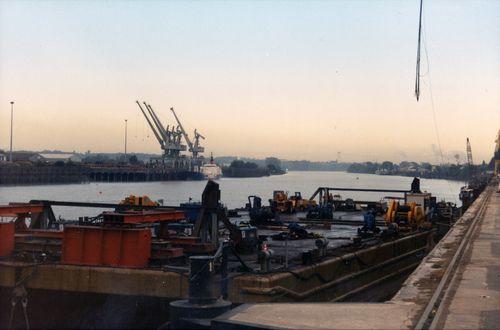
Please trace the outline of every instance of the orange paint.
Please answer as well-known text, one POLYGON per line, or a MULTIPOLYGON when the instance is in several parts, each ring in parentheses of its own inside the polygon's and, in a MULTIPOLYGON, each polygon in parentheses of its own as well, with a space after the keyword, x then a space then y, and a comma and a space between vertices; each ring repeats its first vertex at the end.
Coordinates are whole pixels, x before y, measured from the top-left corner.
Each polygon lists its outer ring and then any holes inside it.
POLYGON ((97 265, 139 268, 147 266, 151 253, 151 233, 150 229, 139 229, 111 228, 75 226, 75 227, 65 227, 62 248, 62 263, 82 265, 97 265))
POLYGON ((10 222, 6 223, 0 223, 0 257, 8 256, 9 255, 13 252, 14 248, 14 243, 15 223, 13 222, 10 222))

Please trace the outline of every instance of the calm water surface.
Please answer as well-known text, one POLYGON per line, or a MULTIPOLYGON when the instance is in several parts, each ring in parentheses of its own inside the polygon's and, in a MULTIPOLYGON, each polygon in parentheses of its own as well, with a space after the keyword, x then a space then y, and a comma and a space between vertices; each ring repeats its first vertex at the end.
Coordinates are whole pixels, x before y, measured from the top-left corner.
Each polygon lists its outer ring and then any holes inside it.
MULTIPOLYGON (((98 202, 116 203, 130 194, 139 195, 147 195, 154 200, 163 199, 165 205, 177 205, 188 200, 199 201, 206 182, 202 181, 171 181, 167 182, 108 183, 69 184, 65 185, 14 186, 0 187, 0 204, 6 204, 10 202, 26 202, 32 199, 41 199, 67 201, 98 202)), ((272 197, 273 190, 283 190, 291 192, 300 191, 304 197, 310 197, 319 186, 337 187, 392 189, 409 189, 413 178, 397 176, 382 176, 367 174, 358 174, 342 172, 290 172, 284 175, 259 178, 223 178, 217 181, 220 185, 222 202, 230 208, 243 207, 249 195, 258 195, 265 201, 272 197)), ((458 195, 462 182, 455 181, 428 179, 421 179, 421 189, 430 192, 440 200, 444 199, 459 204, 458 195)), ((59 207, 54 208, 55 214, 70 219, 75 219, 79 216, 93 216, 98 214, 101 210, 89 208, 70 208, 59 207)), ((348 198, 377 201, 387 194, 382 193, 340 192, 342 198, 348 198)))

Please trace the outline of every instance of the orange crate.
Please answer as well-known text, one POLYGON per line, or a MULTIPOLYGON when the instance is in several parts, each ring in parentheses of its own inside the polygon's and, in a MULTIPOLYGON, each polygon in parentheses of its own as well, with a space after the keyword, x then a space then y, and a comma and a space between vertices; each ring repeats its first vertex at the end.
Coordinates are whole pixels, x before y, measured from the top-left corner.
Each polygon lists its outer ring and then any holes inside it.
POLYGON ((100 265, 137 268, 146 267, 151 254, 151 233, 150 229, 104 228, 100 227, 78 226, 67 226, 64 231, 64 235, 62 245, 62 262, 67 264, 88 265, 100 265))
POLYGON ((0 223, 0 257, 7 256, 11 254, 13 252, 14 248, 14 243, 15 237, 14 239, 15 231, 15 223, 13 222, 9 222, 7 223, 0 223))

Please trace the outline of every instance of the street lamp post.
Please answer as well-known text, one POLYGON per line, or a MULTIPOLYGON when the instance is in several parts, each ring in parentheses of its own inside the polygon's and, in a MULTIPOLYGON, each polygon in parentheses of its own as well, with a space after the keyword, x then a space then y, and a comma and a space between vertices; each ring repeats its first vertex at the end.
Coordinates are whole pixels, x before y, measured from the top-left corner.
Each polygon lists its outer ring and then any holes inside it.
POLYGON ((13 137, 13 111, 14 101, 12 101, 10 102, 11 106, 11 118, 10 135, 10 144, 9 161, 12 162, 13 160, 12 155, 13 137))
POLYGON ((126 118, 125 121, 125 132, 124 147, 125 161, 128 162, 127 159, 127 124, 128 120, 126 118))

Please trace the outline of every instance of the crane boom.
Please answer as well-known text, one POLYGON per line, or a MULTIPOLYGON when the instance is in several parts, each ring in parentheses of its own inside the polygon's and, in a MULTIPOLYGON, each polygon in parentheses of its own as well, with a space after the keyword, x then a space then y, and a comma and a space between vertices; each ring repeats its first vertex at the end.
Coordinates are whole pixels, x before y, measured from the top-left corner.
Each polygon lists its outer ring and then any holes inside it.
POLYGON ((178 128, 180 128, 180 130, 186 141, 189 147, 189 151, 193 152, 193 145, 189 138, 180 121, 175 112, 173 107, 170 108, 178 124, 178 128))
POLYGON ((155 136, 160 144, 161 148, 164 149, 164 142, 163 140, 158 133, 143 109, 142 108, 138 100, 136 102, 140 109, 147 121, 149 125, 155 136))
POLYGON ((150 105, 149 105, 145 102, 143 102, 153 121, 158 131, 163 138, 164 143, 166 143, 168 140, 168 136, 164 128, 156 114, 153 110, 150 105))

